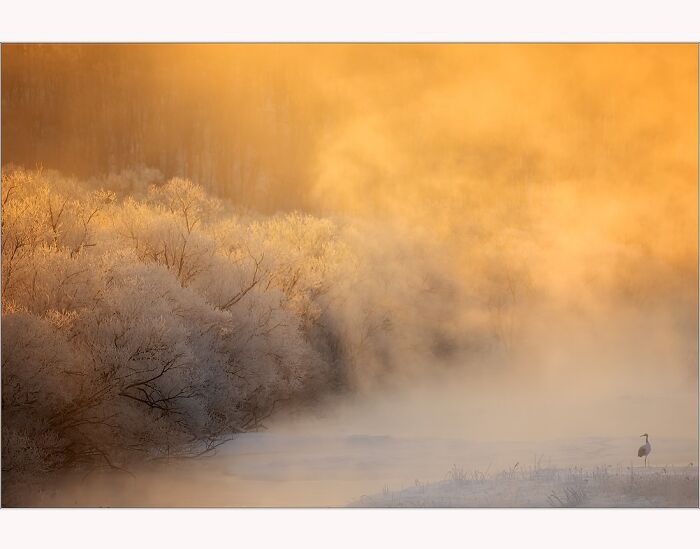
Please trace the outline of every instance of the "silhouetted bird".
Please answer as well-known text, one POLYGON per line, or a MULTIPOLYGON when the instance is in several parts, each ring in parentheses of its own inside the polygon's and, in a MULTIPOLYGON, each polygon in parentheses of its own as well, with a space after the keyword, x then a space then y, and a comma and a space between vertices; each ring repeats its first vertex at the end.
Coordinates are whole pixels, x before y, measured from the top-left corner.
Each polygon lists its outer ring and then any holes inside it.
POLYGON ((649 442, 649 436, 645 433, 639 437, 646 437, 646 443, 640 447, 638 451, 638 457, 644 457, 645 467, 647 466, 647 457, 651 451, 651 446, 649 442))

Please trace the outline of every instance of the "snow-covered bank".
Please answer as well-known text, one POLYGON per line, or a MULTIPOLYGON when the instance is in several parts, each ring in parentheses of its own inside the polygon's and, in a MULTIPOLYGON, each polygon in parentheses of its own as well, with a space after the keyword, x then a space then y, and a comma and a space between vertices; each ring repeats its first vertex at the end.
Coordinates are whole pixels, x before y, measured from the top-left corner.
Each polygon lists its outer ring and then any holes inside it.
POLYGON ((563 468, 533 468, 521 470, 517 465, 508 470, 489 476, 479 471, 468 473, 456 465, 448 473, 446 480, 427 484, 416 481, 414 486, 392 492, 387 486, 381 493, 369 496, 363 496, 349 506, 356 507, 574 507, 698 507, 698 468, 694 466, 678 467, 600 467, 585 469, 579 467, 563 468))

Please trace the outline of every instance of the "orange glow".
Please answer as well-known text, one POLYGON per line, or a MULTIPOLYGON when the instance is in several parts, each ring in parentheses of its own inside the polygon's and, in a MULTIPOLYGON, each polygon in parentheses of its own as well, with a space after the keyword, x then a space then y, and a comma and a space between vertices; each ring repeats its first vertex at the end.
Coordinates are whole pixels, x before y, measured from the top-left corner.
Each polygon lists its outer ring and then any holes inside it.
MULTIPOLYGON (((45 467, 37 456, 55 456, 80 441, 82 452, 65 458, 98 461, 115 437, 88 415, 71 424, 95 430, 103 443, 98 452, 82 431, 41 432, 54 418, 75 413, 93 383, 105 397, 104 418, 120 417, 116 428, 128 448, 171 456, 171 443, 184 453, 224 435, 262 429, 266 420, 284 432, 500 441, 529 439, 528 455, 539 453, 538 442, 581 437, 632 437, 632 453, 612 456, 626 467, 643 432, 683 442, 651 455, 660 463, 697 463, 698 259, 698 46, 690 44, 596 45, 472 44, 12 45, 2 46, 3 268, 3 375, 15 377, 23 395, 47 394, 45 410, 17 397, 11 423, 13 463, 45 467), (159 360, 156 378, 137 369, 159 360), (82 368, 69 384, 60 373, 82 368), (134 367, 146 382, 132 382, 134 367)), ((518 448, 501 457, 505 468, 522 459, 518 448)), ((119 447, 115 459, 133 459, 119 447)), ((590 454, 591 465, 608 458, 590 454)))

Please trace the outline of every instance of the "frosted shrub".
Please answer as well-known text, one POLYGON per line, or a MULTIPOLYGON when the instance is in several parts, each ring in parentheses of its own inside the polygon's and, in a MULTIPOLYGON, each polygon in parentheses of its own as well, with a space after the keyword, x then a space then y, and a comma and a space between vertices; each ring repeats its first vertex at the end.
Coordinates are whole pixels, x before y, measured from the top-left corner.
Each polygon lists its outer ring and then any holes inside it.
MULTIPOLYGON (((422 287, 425 276, 439 278, 439 264, 431 272, 407 273, 383 255, 387 242, 365 249, 362 244, 376 238, 375 227, 359 228, 295 213, 264 218, 236 216, 189 181, 174 179, 127 197, 108 190, 89 190, 76 181, 51 172, 5 169, 2 182, 2 283, 3 467, 12 477, 82 465, 122 466, 134 460, 199 454, 212 449, 235 433, 264 428, 266 420, 283 408, 311 404, 328 391, 355 387, 360 367, 368 380, 403 363, 396 353, 410 343, 412 353, 430 352, 422 336, 433 322, 402 313, 399 305, 428 299, 422 287)), ((416 243, 394 236, 390 246, 397 255, 416 254, 416 243)), ((130 180, 126 189, 146 187, 130 180)))

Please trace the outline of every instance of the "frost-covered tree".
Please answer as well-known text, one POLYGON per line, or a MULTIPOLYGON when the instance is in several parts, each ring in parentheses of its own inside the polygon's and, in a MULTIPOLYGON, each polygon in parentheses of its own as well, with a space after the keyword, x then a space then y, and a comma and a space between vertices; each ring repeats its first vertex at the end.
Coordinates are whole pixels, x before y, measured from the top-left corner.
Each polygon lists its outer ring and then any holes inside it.
POLYGON ((435 321, 412 314, 415 306, 428 310, 433 299, 424 279, 441 277, 439 264, 411 273, 401 272, 401 257, 416 256, 418 242, 371 227, 294 213, 264 217, 236 214, 189 181, 176 179, 149 186, 132 183, 126 188, 142 190, 129 196, 95 188, 53 172, 5 169, 2 182, 2 294, 3 468, 12 478, 84 465, 122 467, 135 460, 197 455, 209 451, 236 433, 264 428, 273 414, 317 401, 323 394, 369 382, 386 372, 405 367, 405 356, 431 352, 426 328, 435 321))

